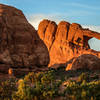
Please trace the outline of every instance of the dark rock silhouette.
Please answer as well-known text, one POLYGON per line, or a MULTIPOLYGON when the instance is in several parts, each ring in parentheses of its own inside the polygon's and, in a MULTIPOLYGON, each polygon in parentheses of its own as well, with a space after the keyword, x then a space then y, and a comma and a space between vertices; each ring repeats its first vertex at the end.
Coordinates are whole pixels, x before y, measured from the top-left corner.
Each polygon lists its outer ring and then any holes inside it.
POLYGON ((1 4, 0 5, 0 71, 8 72, 9 67, 24 68, 22 67, 26 68, 30 67, 34 69, 34 68, 39 67, 43 67, 48 65, 49 61, 49 54, 47 48, 43 42, 39 37, 37 33, 37 32, 32 25, 30 25, 22 12, 22 11, 19 10, 13 7, 1 4))

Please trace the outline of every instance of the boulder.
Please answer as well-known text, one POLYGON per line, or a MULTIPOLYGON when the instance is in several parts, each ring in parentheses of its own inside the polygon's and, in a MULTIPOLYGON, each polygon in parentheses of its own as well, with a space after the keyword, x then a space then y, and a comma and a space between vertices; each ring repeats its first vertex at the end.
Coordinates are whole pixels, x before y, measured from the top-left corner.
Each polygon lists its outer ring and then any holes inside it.
POLYGON ((75 59, 73 63, 71 68, 72 70, 81 69, 85 69, 96 70, 100 70, 100 58, 97 57, 97 56, 89 54, 84 54, 80 56, 75 59))

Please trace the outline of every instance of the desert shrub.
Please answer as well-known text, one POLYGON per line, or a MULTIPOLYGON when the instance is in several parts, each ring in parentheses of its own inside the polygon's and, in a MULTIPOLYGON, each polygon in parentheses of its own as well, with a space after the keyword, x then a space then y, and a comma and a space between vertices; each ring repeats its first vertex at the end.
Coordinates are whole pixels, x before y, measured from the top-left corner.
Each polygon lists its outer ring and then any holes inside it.
POLYGON ((19 81, 18 91, 12 95, 13 100, 32 100, 33 99, 33 95, 35 95, 31 92, 33 92, 31 87, 28 85, 27 84, 25 80, 21 79, 19 81))
POLYGON ((59 89, 59 87, 61 83, 60 81, 56 81, 56 79, 55 79, 53 70, 49 71, 42 73, 44 72, 34 73, 29 73, 29 74, 25 76, 25 78, 19 81, 19 83, 17 93, 16 91, 13 95, 13 100, 36 100, 34 99, 41 100, 47 100, 51 98, 53 98, 59 95, 58 91, 59 89))
POLYGON ((24 80, 28 82, 33 83, 35 82, 35 74, 36 73, 32 72, 30 73, 24 77, 24 80))
POLYGON ((81 83, 81 82, 86 81, 88 81, 89 77, 87 73, 82 73, 78 78, 78 80, 77 81, 81 83))
POLYGON ((0 81, 0 100, 11 100, 13 92, 17 91, 16 90, 16 83, 14 79, 10 79, 5 81, 0 81))
POLYGON ((100 90, 99 92, 100 88, 100 81, 87 82, 83 80, 80 85, 78 82, 70 82, 66 85, 65 94, 67 97, 68 98, 71 100, 100 100, 100 90))
MULTIPOLYGON (((68 80, 68 78, 65 74, 65 72, 61 72, 64 73, 63 78, 63 80, 61 76, 59 79, 59 75, 62 73, 59 74, 59 71, 61 71, 61 69, 57 70, 54 70, 52 69, 45 72, 40 72, 36 73, 32 72, 27 75, 23 78, 18 81, 10 79, 10 80, 0 82, 0 100, 56 100, 56 97, 64 97, 64 100, 100 100, 100 80, 91 81, 88 81, 90 77, 89 76, 87 73, 82 73, 78 78, 78 80, 68 80), (64 81, 67 84, 63 84, 64 81), (64 86, 63 88, 62 90, 62 86, 64 86)), ((75 74, 73 73, 72 73, 73 75, 75 74)), ((70 73, 71 75, 71 72, 70 73)))

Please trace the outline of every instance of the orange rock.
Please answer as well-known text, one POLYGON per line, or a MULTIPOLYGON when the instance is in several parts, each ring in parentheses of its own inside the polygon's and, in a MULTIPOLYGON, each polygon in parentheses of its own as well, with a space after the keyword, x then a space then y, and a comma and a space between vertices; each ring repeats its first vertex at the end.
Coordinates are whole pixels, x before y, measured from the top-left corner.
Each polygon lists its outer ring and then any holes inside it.
POLYGON ((9 75, 13 75, 13 69, 11 68, 9 68, 8 73, 9 75))
POLYGON ((55 38, 55 34, 57 27, 56 23, 52 21, 50 21, 47 28, 46 29, 44 36, 45 34, 44 38, 45 36, 44 41, 47 46, 47 47, 49 51, 55 38))
POLYGON ((71 69, 72 67, 72 63, 71 63, 67 65, 66 70, 66 71, 71 69))
POLYGON ((61 41, 59 42, 66 41, 68 37, 68 34, 70 23, 63 21, 61 21, 58 25, 56 35, 55 36, 56 40, 61 41))
MULTIPOLYGON (((79 31, 81 28, 82 27, 78 24, 74 23, 73 22, 70 26, 68 34, 68 40, 69 42, 73 42, 75 36, 77 31, 79 31)), ((81 32, 80 36, 82 34, 81 32)))
POLYGON ((38 27, 38 31, 39 37, 43 40, 44 40, 46 28, 47 28, 50 21, 48 20, 44 20, 41 22, 40 23, 38 27))
MULTIPOLYGON (((71 24, 67 22, 63 21, 62 21, 58 24, 57 29, 52 24, 48 24, 48 26, 46 23, 47 28, 46 26, 46 31, 43 33, 42 34, 45 34, 43 40, 47 47, 51 49, 49 49, 50 60, 49 67, 54 64, 60 64, 65 63, 71 60, 72 58, 77 57, 83 54, 90 54, 95 55, 99 57, 100 57, 100 52, 96 52, 96 51, 90 49, 88 42, 88 40, 94 37, 98 39, 100 39, 100 34, 97 32, 92 31, 88 29, 83 29, 82 26, 76 23, 73 23, 71 24), (53 33, 53 39, 51 38, 52 36, 53 33), (53 31, 54 30, 56 31, 53 31)), ((41 34, 41 31, 43 32, 42 27, 41 29, 41 24, 45 26, 44 24, 45 24, 44 20, 42 21, 41 21, 39 26, 38 29, 38 34, 41 34)), ((66 69, 69 70, 72 68, 72 67, 71 66, 66 69)), ((49 21, 49 23, 51 22, 53 21, 49 21)))

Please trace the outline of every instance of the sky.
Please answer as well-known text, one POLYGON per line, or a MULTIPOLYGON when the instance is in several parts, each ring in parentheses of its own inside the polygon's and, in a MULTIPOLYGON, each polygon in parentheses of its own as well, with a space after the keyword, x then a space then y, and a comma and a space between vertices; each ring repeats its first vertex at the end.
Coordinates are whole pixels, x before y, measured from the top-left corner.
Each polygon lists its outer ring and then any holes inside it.
MULTIPOLYGON (((13 6, 23 11, 23 12, 27 18, 30 23, 37 29, 38 27, 39 22, 44 19, 49 19, 55 21, 57 22, 55 23, 59 23, 59 21, 63 20, 67 21, 71 23, 73 22, 81 24, 84 27, 89 28, 95 31, 100 32, 100 0, 0 0, 0 4, 1 3, 13 6)), ((100 41, 94 38, 90 40, 89 39, 89 44, 91 48, 95 50, 100 51, 100 41)))

